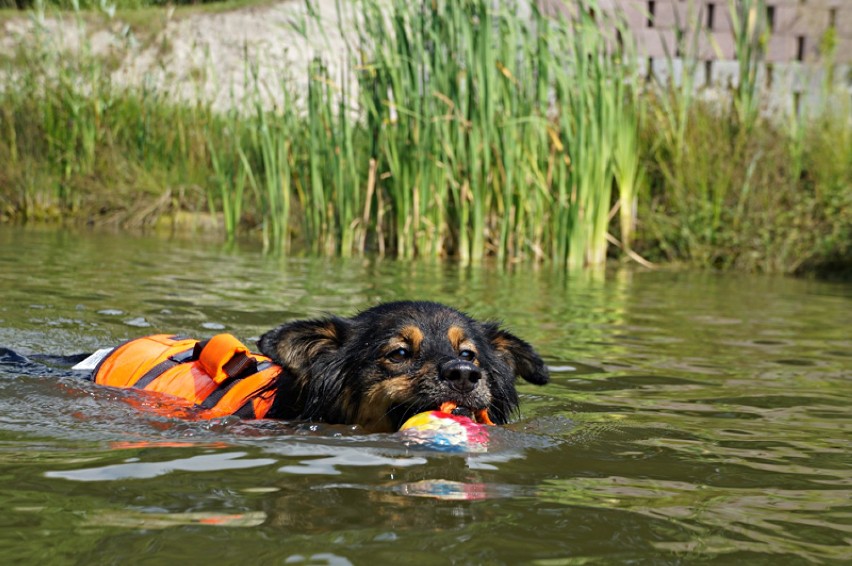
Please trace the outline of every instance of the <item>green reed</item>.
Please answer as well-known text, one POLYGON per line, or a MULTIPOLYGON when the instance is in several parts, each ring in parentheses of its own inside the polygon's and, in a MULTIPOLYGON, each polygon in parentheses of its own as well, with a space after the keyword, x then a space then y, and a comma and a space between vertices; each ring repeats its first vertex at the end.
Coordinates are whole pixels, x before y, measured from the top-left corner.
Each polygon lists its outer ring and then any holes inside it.
POLYGON ((690 114, 697 90, 696 78, 699 61, 698 53, 704 15, 703 11, 696 12, 695 4, 691 0, 687 6, 686 21, 681 21, 676 10, 675 48, 674 52, 669 51, 668 46, 664 44, 666 54, 667 80, 666 84, 654 84, 654 88, 647 94, 651 100, 644 105, 653 113, 653 119, 660 127, 664 149, 673 151, 676 164, 682 156, 682 152, 687 148, 685 143, 690 114), (677 59, 680 65, 676 66, 677 59))
POLYGON ((734 107, 740 126, 746 130, 750 130, 759 116, 761 94, 758 87, 758 70, 765 53, 769 32, 766 6, 764 0, 728 0, 728 11, 735 43, 735 54, 738 66, 738 79, 733 98, 734 107))
POLYGON ((290 233, 291 199, 294 192, 293 183, 293 141, 292 132, 296 131, 297 115, 290 97, 285 93, 281 113, 277 114, 267 112, 258 98, 255 104, 255 121, 249 121, 251 146, 259 164, 255 168, 260 169, 260 179, 254 173, 245 149, 240 151, 242 167, 246 170, 259 197, 263 214, 262 228, 264 246, 281 251, 288 251, 290 244, 290 233))
MULTIPOLYGON (((614 120, 619 134, 614 138, 612 147, 613 173, 618 191, 619 223, 621 238, 621 244, 625 250, 631 250, 638 216, 638 201, 645 182, 645 173, 640 151, 639 127, 640 117, 643 107, 636 97, 623 94, 615 97, 614 120)), ((617 90, 624 88, 624 83, 618 83, 617 90)))
POLYGON ((360 42, 359 100, 367 115, 365 123, 379 169, 379 191, 388 198, 394 221, 389 227, 398 255, 439 254, 452 250, 464 261, 478 261, 491 252, 504 259, 546 257, 576 266, 604 261, 613 178, 610 143, 626 115, 612 116, 615 107, 622 108, 623 90, 611 88, 631 71, 631 62, 621 58, 619 66, 591 14, 596 3, 584 3, 574 19, 549 19, 536 11, 526 17, 518 17, 519 5, 469 0, 461 2, 392 2, 387 15, 376 2, 365 2, 358 34, 360 42))
MULTIPOLYGON (((7 87, 0 94, 0 215, 9 210, 37 215, 40 207, 57 216, 76 211, 133 225, 147 224, 166 211, 208 209, 220 218, 227 239, 256 230, 267 248, 285 251, 293 244, 320 253, 355 255, 373 252, 407 258, 453 256, 472 263, 492 255, 504 262, 545 261, 574 268, 604 262, 614 241, 635 258, 635 252, 720 266, 747 265, 757 241, 777 259, 759 264, 769 269, 795 269, 810 257, 830 257, 848 247, 848 234, 838 227, 848 208, 848 131, 840 121, 818 131, 800 119, 788 137, 757 118, 746 136, 751 96, 750 86, 729 113, 694 99, 695 65, 687 52, 680 84, 644 85, 639 81, 629 35, 624 29, 618 42, 614 25, 592 0, 575 3, 571 17, 551 17, 534 10, 526 14, 512 2, 497 4, 483 0, 407 2, 364 0, 351 8, 359 13, 350 31, 350 57, 341 68, 319 58, 310 63, 302 91, 295 91, 292 73, 281 73, 280 92, 261 84, 247 54, 246 84, 255 95, 229 113, 217 114, 207 103, 173 104, 169 92, 150 89, 123 90, 113 87, 105 66, 84 46, 77 58, 61 57, 46 34, 9 64, 7 87), (785 233, 778 226, 803 226, 785 233), (278 101, 270 111, 268 93, 278 101)), ((311 15, 301 26, 307 39, 324 28, 311 15)))
MULTIPOLYGON (((2 91, 3 123, 0 128, 6 134, 0 143, 11 158, 0 177, 25 217, 42 214, 30 203, 55 201, 56 206, 44 205, 50 216, 63 217, 70 213, 111 218, 124 217, 128 225, 154 222, 158 212, 169 206, 170 198, 160 198, 157 205, 128 196, 133 192, 140 194, 197 193, 189 188, 204 185, 209 169, 204 131, 211 116, 209 109, 198 106, 177 106, 168 103, 169 93, 147 90, 121 91, 112 84, 108 67, 93 54, 87 41, 82 43, 74 56, 70 56, 58 46, 62 38, 47 31, 43 25, 44 11, 31 12, 34 33, 27 45, 21 45, 4 69, 7 79, 2 91), (158 175, 169 170, 167 179, 158 175)), ((79 17, 76 23, 85 34, 85 21, 79 17)))
MULTIPOLYGON (((621 247, 630 255, 638 217, 639 196, 645 185, 646 176, 645 167, 642 161, 640 134, 641 123, 646 117, 647 108, 642 98, 642 87, 637 76, 622 74, 612 83, 612 123, 615 134, 612 140, 612 170, 618 193, 619 224, 621 239, 621 247)), ((635 46, 624 22, 617 22, 621 44, 621 60, 635 61, 637 56, 635 46)), ((617 59, 612 62, 618 66, 617 59)))
POLYGON ((230 143, 217 145, 208 139, 211 166, 213 174, 207 194, 209 208, 212 214, 221 209, 226 240, 231 241, 236 240, 239 222, 243 207, 246 183, 250 180, 253 187, 257 184, 253 176, 251 166, 244 162, 245 156, 234 137, 233 129, 227 128, 221 133, 231 138, 230 143), (219 197, 218 201, 214 199, 215 195, 219 197))
MULTIPOLYGON (((622 131, 631 132, 635 121, 624 109, 629 93, 620 85, 632 68, 630 60, 618 57, 590 14, 595 2, 584 2, 574 18, 550 18, 536 11, 519 17, 519 5, 474 0, 410 3, 396 0, 388 7, 373 0, 359 4, 351 56, 337 76, 331 76, 327 62, 317 59, 309 65, 306 92, 297 97, 286 78, 282 80, 281 105, 275 112, 264 108, 256 72, 247 72, 246 81, 255 94, 254 113, 240 109, 218 116, 205 104, 176 107, 166 104, 167 94, 147 90, 115 96, 103 66, 69 67, 45 96, 59 98, 38 103, 51 157, 68 181, 92 174, 100 155, 132 155, 143 168, 169 170, 171 191, 203 186, 209 210, 222 214, 225 237, 235 239, 247 210, 256 210, 263 240, 269 248, 286 249, 294 233, 309 248, 322 253, 361 254, 371 249, 404 257, 454 255, 465 261, 478 261, 490 254, 507 261, 530 258, 577 266, 605 261, 613 185, 630 199, 625 173, 616 183, 614 173, 625 169, 631 144, 623 145, 617 166, 613 146, 622 131)), ((306 35, 313 33, 310 20, 300 26, 306 35)), ((74 191, 74 183, 60 182, 59 186, 74 191)), ((80 61, 95 62, 88 54, 80 61)))

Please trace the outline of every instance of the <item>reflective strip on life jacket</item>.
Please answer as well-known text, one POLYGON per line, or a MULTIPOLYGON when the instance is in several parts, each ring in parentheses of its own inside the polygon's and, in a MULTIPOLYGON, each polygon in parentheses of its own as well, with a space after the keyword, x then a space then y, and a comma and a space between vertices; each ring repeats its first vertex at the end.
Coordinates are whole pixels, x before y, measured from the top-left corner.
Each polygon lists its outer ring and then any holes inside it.
POLYGON ((229 334, 220 334, 205 342, 191 339, 179 339, 170 335, 155 335, 132 340, 118 347, 103 360, 95 370, 93 380, 98 384, 123 388, 133 387, 174 396, 185 400, 203 409, 202 418, 212 418, 235 414, 251 418, 263 418, 272 406, 276 391, 275 385, 281 369, 267 357, 252 353, 238 340, 229 334))

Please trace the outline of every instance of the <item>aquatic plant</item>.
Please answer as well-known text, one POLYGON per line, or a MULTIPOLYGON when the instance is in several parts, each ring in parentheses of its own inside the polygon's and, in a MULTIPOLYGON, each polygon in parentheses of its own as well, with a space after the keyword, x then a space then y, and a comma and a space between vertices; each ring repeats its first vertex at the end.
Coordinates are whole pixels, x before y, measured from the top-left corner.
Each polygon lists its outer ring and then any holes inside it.
MULTIPOLYGON (((152 89, 120 90, 111 83, 109 63, 83 47, 74 58, 63 54, 47 33, 3 62, 6 86, 0 95, 0 215, 6 218, 74 218, 133 226, 152 225, 166 212, 210 210, 230 240, 256 230, 269 250, 303 249, 345 255, 376 253, 406 258, 451 256, 473 263, 491 255, 505 262, 540 261, 571 267, 599 264, 612 254, 609 242, 647 256, 721 267, 791 272, 829 262, 848 263, 849 243, 850 128, 839 105, 791 117, 788 128, 753 116, 761 85, 746 82, 741 101, 728 108, 695 98, 695 64, 686 41, 697 36, 684 31, 678 52, 685 60, 679 80, 660 85, 641 83, 630 36, 591 1, 576 3, 571 13, 557 17, 510 2, 497 4, 480 0, 381 3, 363 0, 349 38, 350 57, 342 68, 317 58, 308 68, 307 88, 297 96, 290 74, 282 72, 280 86, 261 85, 247 52, 245 84, 254 95, 244 106, 219 114, 206 103, 174 103, 172 93, 152 89), (281 88, 279 105, 269 110, 263 96, 268 88, 281 88)), ((312 34, 323 25, 306 19, 303 29, 312 34)))
MULTIPOLYGON (((462 2, 393 2, 386 14, 376 2, 364 2, 359 26, 359 105, 368 114, 364 123, 378 170, 377 194, 386 196, 394 222, 387 228, 399 256, 454 253, 464 261, 478 261, 490 253, 508 259, 536 257, 576 266, 605 261, 613 176, 611 143, 636 122, 628 113, 613 114, 624 107, 624 78, 633 73, 632 59, 619 57, 593 15, 596 2, 581 2, 572 16, 545 16, 534 7, 528 17, 519 16, 520 4, 469 0, 462 2)), ((628 193, 627 176, 636 174, 636 159, 619 183, 628 193)))
POLYGON ((748 131, 760 115, 760 93, 758 87, 758 70, 763 61, 769 34, 766 6, 764 0, 728 0, 728 10, 734 41, 734 49, 738 70, 738 78, 732 99, 739 125, 748 131))

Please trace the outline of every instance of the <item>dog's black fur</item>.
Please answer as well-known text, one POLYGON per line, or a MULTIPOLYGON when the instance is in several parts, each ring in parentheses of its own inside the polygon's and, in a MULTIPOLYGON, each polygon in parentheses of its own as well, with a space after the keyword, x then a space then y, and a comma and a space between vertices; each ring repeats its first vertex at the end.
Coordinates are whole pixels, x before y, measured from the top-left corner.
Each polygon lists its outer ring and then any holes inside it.
POLYGON ((419 412, 437 409, 447 401, 471 413, 485 409, 494 424, 505 424, 518 409, 519 401, 514 382, 517 376, 537 385, 548 383, 548 373, 543 361, 530 345, 491 322, 482 323, 452 308, 437 303, 408 301, 381 304, 350 318, 330 317, 322 319, 289 322, 264 334, 259 341, 259 350, 284 368, 278 385, 279 393, 267 418, 302 419, 344 424, 357 424, 371 431, 395 431, 409 417, 419 412))

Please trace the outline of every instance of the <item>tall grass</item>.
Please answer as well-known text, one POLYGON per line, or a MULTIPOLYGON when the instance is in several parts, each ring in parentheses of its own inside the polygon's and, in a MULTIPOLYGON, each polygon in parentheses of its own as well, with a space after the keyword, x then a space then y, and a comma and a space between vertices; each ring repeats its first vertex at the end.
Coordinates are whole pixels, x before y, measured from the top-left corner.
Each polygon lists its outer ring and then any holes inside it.
POLYGON ((735 54, 738 65, 738 79, 733 98, 734 109, 740 126, 747 130, 751 129, 760 114, 760 94, 758 82, 758 72, 765 53, 769 33, 766 6, 764 0, 728 0, 728 11, 734 39, 735 54))
POLYGON ((122 91, 113 85, 107 68, 84 43, 73 57, 56 45, 63 39, 41 27, 43 13, 33 12, 34 38, 7 61, 3 70, 5 81, 0 97, 4 109, 1 120, 0 156, 9 155, 0 174, 0 186, 10 209, 19 211, 24 219, 81 215, 89 221, 122 217, 128 226, 150 223, 171 204, 170 194, 184 195, 187 206, 197 205, 204 195, 196 188, 207 186, 210 169, 207 147, 210 138, 209 125, 218 120, 205 105, 171 105, 169 93, 150 90, 122 91), (143 195, 157 195, 154 200, 143 195), (36 203, 56 203, 40 206, 36 203))
MULTIPOLYGON (((625 165, 631 145, 623 145, 618 169, 611 146, 620 130, 635 131, 635 119, 623 110, 628 97, 622 78, 631 72, 629 61, 618 58, 590 14, 595 3, 581 3, 574 18, 550 19, 536 11, 519 18, 520 5, 467 0, 413 3, 394 1, 388 10, 372 0, 361 3, 352 58, 340 77, 331 76, 323 60, 310 64, 306 97, 300 99, 285 85, 282 112, 270 113, 258 104, 255 113, 215 116, 203 105, 175 111, 174 129, 159 132, 151 122, 164 98, 159 93, 121 94, 114 102, 109 79, 91 55, 79 58, 87 67, 75 70, 56 61, 24 76, 52 84, 42 91, 34 83, 15 90, 59 97, 54 101, 36 97, 52 162, 59 164, 60 206, 69 207, 74 195, 67 180, 92 174, 97 151, 128 144, 144 166, 165 159, 185 179, 206 188, 209 209, 222 213, 226 237, 234 239, 248 202, 260 209, 263 240, 271 248, 287 249, 294 229, 305 246, 323 253, 360 254, 372 248, 402 257, 455 255, 464 261, 479 261, 488 254, 511 260, 535 257, 573 266, 602 263, 606 257, 611 193, 617 168, 625 195, 637 164, 625 165), (358 85, 350 85, 346 75, 354 70, 358 85), (109 138, 120 131, 127 139, 109 138), (48 69, 60 69, 55 80, 48 69), (110 124, 102 122, 107 108, 110 124), (299 213, 290 204, 295 197, 299 213)), ((9 147, 20 145, 10 137, 9 147)))
MULTIPOLYGON (((324 61, 317 59, 309 66, 307 96, 300 102, 285 88, 284 114, 257 113, 252 123, 259 134, 235 138, 245 173, 230 172, 232 193, 241 194, 233 180, 245 174, 260 195, 265 225, 284 225, 287 207, 275 207, 272 195, 296 194, 302 218, 294 219, 307 247, 324 253, 361 254, 371 249, 405 258, 453 255, 468 263, 493 254, 507 261, 533 257, 575 267, 605 262, 614 184, 629 203, 623 209, 634 210, 636 182, 640 179, 633 89, 624 79, 633 72, 631 59, 623 57, 592 17, 595 2, 583 2, 572 18, 554 19, 535 11, 519 18, 520 4, 473 0, 412 3, 396 0, 387 8, 374 0, 357 4, 352 55, 339 76, 331 76, 324 61), (291 109, 303 103, 304 113, 296 116, 291 109), (346 79, 354 70, 357 85, 346 79)), ((309 18, 296 26, 306 38, 328 23, 309 18)), ((271 245, 290 236, 287 231, 271 231, 271 245)))
MULTIPOLYGON (((278 106, 270 111, 264 103, 267 88, 247 60, 246 84, 255 94, 245 106, 217 115, 208 104, 172 104, 168 91, 117 89, 103 63, 84 47, 78 57, 64 57, 47 34, 6 63, 7 86, 0 95, 0 188, 0 215, 83 215, 94 222, 105 216, 130 225, 150 224, 157 215, 178 209, 213 211, 229 240, 256 229, 267 248, 286 252, 292 248, 344 255, 379 253, 404 257, 455 257, 471 263, 492 255, 505 262, 532 260, 573 268, 605 262, 613 241, 628 252, 715 266, 790 271, 819 259, 848 255, 850 234, 841 227, 848 219, 852 153, 848 123, 817 112, 812 124, 793 118, 789 132, 760 118, 756 74, 762 40, 747 11, 742 22, 743 56, 754 57, 729 109, 695 98, 695 64, 688 55, 678 84, 641 84, 629 34, 590 0, 575 3, 571 14, 554 17, 512 2, 430 0, 418 2, 364 0, 353 6, 349 59, 340 67, 318 58, 307 67, 306 88, 296 92, 289 74, 282 74, 278 106)), ((309 38, 329 23, 308 18, 296 25, 309 38)))
POLYGON ((528 17, 518 17, 522 4, 469 0, 412 3, 394 0, 387 14, 375 2, 365 2, 358 30, 360 54, 367 54, 358 76, 360 107, 366 110, 367 138, 373 140, 371 158, 377 162, 380 181, 376 190, 387 198, 394 220, 388 228, 399 256, 454 253, 464 261, 478 261, 491 253, 506 259, 539 257, 574 266, 602 263, 606 254, 613 171, 611 144, 626 121, 636 122, 628 113, 615 114, 617 108, 624 108, 624 77, 632 72, 631 60, 620 59, 592 16, 596 2, 581 2, 572 18, 547 18, 533 7, 528 17))
POLYGON ((827 263, 849 271, 852 231, 842 228, 850 223, 848 208, 852 203, 852 147, 849 143, 848 101, 837 105, 831 92, 822 92, 825 106, 805 114, 796 109, 778 122, 769 119, 761 101, 767 99, 759 75, 768 34, 764 2, 757 0, 728 3, 740 76, 730 95, 730 105, 709 102, 693 96, 695 76, 693 50, 680 51, 686 58, 680 84, 668 84, 661 94, 643 99, 642 105, 657 119, 643 126, 644 160, 649 174, 650 199, 641 203, 639 215, 644 221, 640 251, 652 257, 716 267, 777 272, 794 272, 827 263), (821 156, 818 149, 830 144, 833 150, 821 156))
MULTIPOLYGON (((656 150, 671 151, 675 168, 679 166, 684 151, 687 147, 686 138, 690 115, 697 93, 698 49, 704 15, 703 11, 696 11, 694 2, 690 2, 687 7, 686 21, 681 21, 676 10, 675 49, 673 53, 669 51, 668 46, 664 44, 666 51, 667 81, 662 84, 658 83, 654 74, 650 73, 653 85, 647 94, 644 106, 652 115, 653 122, 657 124, 661 135, 656 150)), ((672 177, 673 171, 665 171, 668 177, 672 177)))

